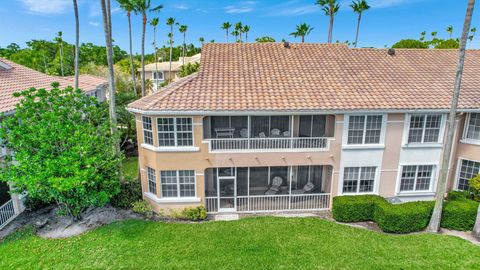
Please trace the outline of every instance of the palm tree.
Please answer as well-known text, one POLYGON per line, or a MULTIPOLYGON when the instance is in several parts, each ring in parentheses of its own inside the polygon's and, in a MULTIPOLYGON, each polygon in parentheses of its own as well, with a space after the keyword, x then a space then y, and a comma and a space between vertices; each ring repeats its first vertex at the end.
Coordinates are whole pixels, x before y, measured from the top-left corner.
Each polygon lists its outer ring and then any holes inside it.
POLYGON ((134 0, 135 12, 136 13, 141 13, 142 15, 142 31, 141 54, 141 78, 142 92, 142 96, 145 96, 146 91, 145 86, 145 63, 144 59, 145 47, 145 36, 147 20, 147 12, 156 12, 160 11, 163 7, 162 5, 157 5, 159 6, 153 7, 151 5, 151 0, 134 0))
POLYGON ((449 34, 449 38, 452 38, 453 30, 453 26, 448 26, 446 29, 446 30, 449 34))
POLYGON ((355 49, 357 46, 359 33, 359 29, 361 20, 362 13, 370 8, 371 7, 367 4, 366 0, 356 0, 358 1, 353 1, 351 5, 350 6, 353 10, 354 12, 358 14, 357 25, 356 29, 356 33, 354 45, 355 49))
POLYGON ((242 32, 245 33, 245 42, 248 43, 248 33, 250 30, 250 26, 246 25, 244 26, 243 27, 242 32))
POLYGON ((155 19, 154 17, 150 22, 150 24, 153 28, 153 42, 155 62, 155 76, 158 76, 158 59, 157 54, 156 37, 156 28, 158 24, 159 20, 156 16, 155 19))
POLYGON ((305 36, 309 35, 310 33, 313 29, 314 28, 305 23, 303 23, 301 24, 296 26, 296 31, 289 34, 296 38, 299 37, 301 37, 301 41, 303 44, 305 40, 305 36))
POLYGON ((183 34, 182 54, 183 63, 181 64, 183 65, 185 64, 186 48, 186 33, 188 29, 188 26, 186 25, 182 25, 179 27, 179 31, 182 35, 183 34))
MULTIPOLYGON (((239 41, 242 42, 242 32, 243 26, 241 22, 236 22, 238 23, 235 23, 234 29, 237 31, 239 35, 238 34, 239 38, 239 41)), ((238 43, 238 40, 237 41, 238 43)))
POLYGON ((236 36, 235 37, 236 42, 239 42, 239 39, 238 38, 240 34, 238 30, 233 30, 231 33, 232 36, 236 36))
POLYGON ((468 38, 470 42, 472 42, 474 38, 476 31, 476 27, 472 27, 470 31, 471 34, 468 38))
POLYGON ((317 0, 316 3, 317 5, 321 6, 326 15, 330 17, 329 27, 328 36, 328 43, 332 43, 332 34, 333 30, 334 18, 335 14, 339 11, 340 5, 337 1, 338 0, 317 0))
POLYGON ((61 68, 61 76, 64 76, 63 58, 63 46, 62 31, 60 31, 57 33, 57 37, 55 39, 59 47, 60 66, 61 68))
POLYGON ((420 34, 420 38, 419 39, 420 41, 424 41, 426 36, 426 31, 422 31, 420 34))
POLYGON ((169 80, 173 79, 172 78, 172 63, 173 45, 173 27, 176 22, 174 18, 170 17, 171 18, 168 18, 166 23, 168 27, 169 26, 170 26, 169 41, 170 48, 169 55, 169 80))
POLYGON ((78 90, 79 84, 79 20, 78 9, 78 5, 76 0, 73 0, 75 19, 76 36, 75 49, 75 54, 74 67, 75 71, 74 80, 74 88, 78 90))
POLYGON ((226 31, 226 42, 228 43, 229 28, 230 29, 232 25, 230 22, 224 22, 221 27, 222 29, 226 31))
POLYGON ((133 84, 133 91, 137 96, 136 89, 136 80, 134 63, 132 39, 131 22, 131 12, 135 10, 135 6, 133 2, 133 0, 117 0, 117 1, 120 5, 120 6, 127 14, 128 21, 129 41, 129 48, 130 58, 131 72, 133 84))
POLYGON ((201 43, 202 47, 205 41, 204 37, 200 37, 199 40, 199 42, 201 43))
POLYGON ((454 137, 455 127, 455 121, 459 96, 461 88, 461 83, 465 58, 465 50, 474 6, 475 0, 468 0, 468 4, 459 48, 459 55, 453 92, 450 111, 447 126, 448 134, 445 143, 440 173, 435 198, 435 205, 428 227, 428 231, 433 232, 439 232, 440 224, 442 213, 444 195, 446 190, 446 181, 448 173, 448 167, 450 163, 450 159, 454 137))

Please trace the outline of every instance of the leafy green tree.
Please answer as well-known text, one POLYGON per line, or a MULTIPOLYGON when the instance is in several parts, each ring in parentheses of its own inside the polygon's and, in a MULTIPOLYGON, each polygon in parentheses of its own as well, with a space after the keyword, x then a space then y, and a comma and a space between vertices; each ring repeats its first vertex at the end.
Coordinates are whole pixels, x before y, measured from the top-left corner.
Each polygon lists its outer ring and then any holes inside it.
POLYGON ((179 76, 181 77, 185 77, 189 75, 198 71, 200 66, 201 65, 197 62, 192 62, 194 63, 189 63, 185 64, 180 67, 179 76))
POLYGON ((82 91, 71 88, 60 89, 58 83, 53 83, 51 90, 33 88, 14 95, 21 98, 16 106, 16 114, 4 118, 0 131, 0 139, 5 142, 7 147, 14 152, 15 163, 12 156, 7 156, 0 167, 0 181, 9 181, 13 183, 16 193, 27 192, 29 196, 47 203, 56 203, 60 208, 62 214, 67 214, 75 219, 79 219, 86 208, 102 206, 119 191, 119 169, 122 157, 116 154, 114 148, 117 138, 111 136, 108 108, 105 103, 99 103, 95 98, 86 96, 82 91))
POLYGON ((418 40, 410 39, 402 39, 393 45, 392 48, 408 48, 427 49, 428 47, 428 45, 424 42, 418 40))
POLYGON ((356 48, 358 43, 359 30, 362 14, 365 11, 369 9, 370 9, 370 7, 367 3, 366 0, 356 0, 358 1, 353 1, 351 5, 350 6, 354 12, 358 14, 357 25, 356 30, 356 34, 354 43, 354 47, 356 48))
POLYGON ((438 40, 437 44, 433 47, 436 49, 458 49, 459 47, 459 41, 455 39, 448 39, 446 40, 438 40))
POLYGON ((334 21, 334 17, 339 10, 340 6, 340 5, 337 0, 318 0, 314 3, 318 5, 319 5, 325 13, 325 15, 329 16, 329 22, 328 39, 328 43, 332 43, 333 29, 334 21))
POLYGON ((305 23, 303 23, 301 24, 296 26, 296 31, 289 34, 296 38, 299 37, 301 37, 301 42, 304 43, 306 35, 307 37, 313 29, 314 28, 305 23))
POLYGON ((257 38, 254 40, 258 43, 272 42, 276 42, 276 41, 273 37, 267 36, 263 36, 258 38, 257 38))

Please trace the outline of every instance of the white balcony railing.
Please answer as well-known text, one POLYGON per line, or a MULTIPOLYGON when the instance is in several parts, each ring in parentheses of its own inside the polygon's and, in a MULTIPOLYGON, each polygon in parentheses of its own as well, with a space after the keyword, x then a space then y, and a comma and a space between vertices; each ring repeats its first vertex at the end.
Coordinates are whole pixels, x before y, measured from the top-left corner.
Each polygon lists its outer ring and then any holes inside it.
POLYGON ((293 138, 289 137, 285 138, 281 137, 282 138, 239 138, 217 139, 209 139, 209 146, 210 152, 221 151, 231 151, 254 150, 273 150, 304 149, 327 150, 329 145, 328 137, 297 137, 293 138))
MULTIPOLYGON (((269 195, 238 196, 236 198, 236 212, 264 212, 287 211, 312 210, 324 210, 329 209, 330 201, 330 193, 321 193, 319 194, 315 194, 269 195)), ((208 213, 213 213, 219 212, 218 197, 205 197, 205 205, 208 213)))
POLYGON ((5 226, 12 220, 17 216, 13 203, 13 200, 10 200, 1 206, 0 207, 0 229, 1 229, 5 226))

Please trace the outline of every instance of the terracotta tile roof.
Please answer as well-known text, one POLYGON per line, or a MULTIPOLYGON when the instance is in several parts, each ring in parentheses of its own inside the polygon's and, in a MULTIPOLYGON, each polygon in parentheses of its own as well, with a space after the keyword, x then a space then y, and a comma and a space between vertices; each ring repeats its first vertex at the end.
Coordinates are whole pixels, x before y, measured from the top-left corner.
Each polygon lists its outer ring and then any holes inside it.
MULTIPOLYGON (((325 110, 426 110, 449 109, 453 88, 458 54, 458 50, 431 50, 397 49, 394 56, 387 55, 387 49, 351 49, 344 45, 332 44, 291 44, 291 48, 285 48, 283 43, 252 43, 248 44, 206 44, 202 50, 201 68, 198 74, 183 79, 161 91, 131 103, 128 108, 155 111, 294 111, 325 110)), ((480 51, 469 50, 466 55, 466 60, 459 107, 463 109, 480 109, 480 51)))
MULTIPOLYGON (((36 71, 3 58, 0 58, 0 62, 11 67, 10 69, 0 68, 0 112, 8 112, 14 109, 18 99, 13 97, 12 94, 19 91, 25 90, 32 87, 39 88, 50 88, 52 82, 59 82, 61 86, 65 87, 68 86, 73 86, 74 82, 74 77, 64 77, 52 76, 36 71)), ((105 79, 90 75, 80 75, 79 80, 79 88, 80 88, 87 92, 96 90, 97 87, 108 83, 105 79)))

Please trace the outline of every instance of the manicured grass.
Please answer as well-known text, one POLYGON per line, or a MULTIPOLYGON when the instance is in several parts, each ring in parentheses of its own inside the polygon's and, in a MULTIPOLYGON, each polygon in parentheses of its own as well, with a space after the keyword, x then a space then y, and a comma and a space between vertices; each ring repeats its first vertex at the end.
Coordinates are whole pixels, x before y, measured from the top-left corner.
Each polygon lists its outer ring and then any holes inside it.
POLYGON ((126 179, 136 179, 138 175, 138 157, 128 157, 130 158, 126 158, 123 162, 123 168, 124 174, 126 179))
POLYGON ((342 225, 314 218, 287 218, 261 217, 229 222, 211 222, 196 224, 157 223, 144 221, 127 221, 106 226, 81 236, 62 240, 46 240, 24 233, 0 245, 0 269, 82 269, 86 268, 105 269, 299 269, 480 269, 480 247, 455 237, 427 234, 403 235, 388 235, 342 225))

